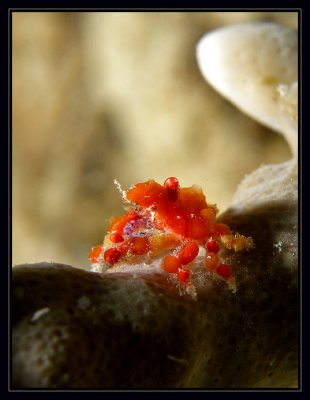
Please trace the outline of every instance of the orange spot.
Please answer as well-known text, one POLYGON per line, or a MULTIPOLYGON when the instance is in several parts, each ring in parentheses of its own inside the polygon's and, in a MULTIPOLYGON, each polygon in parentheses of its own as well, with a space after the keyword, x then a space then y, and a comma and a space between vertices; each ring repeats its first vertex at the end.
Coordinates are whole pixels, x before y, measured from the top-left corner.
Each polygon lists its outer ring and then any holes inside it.
POLYGON ((200 211, 200 215, 205 219, 210 220, 214 220, 215 216, 216 218, 216 213, 214 209, 210 207, 209 208, 205 208, 200 211))
POLYGON ((225 234, 220 237, 220 239, 223 244, 227 249, 231 249, 233 245, 233 236, 231 234, 227 235, 225 234))
POLYGON ((206 263, 206 267, 211 270, 212 270, 216 269, 218 262, 218 258, 217 254, 213 253, 208 253, 205 260, 206 263))
POLYGON ((248 237, 246 237, 238 233, 237 232, 234 236, 234 243, 233 247, 235 251, 238 251, 253 247, 253 242, 252 238, 248 237))
POLYGON ((181 264, 179 260, 176 256, 168 255, 166 256, 165 256, 162 262, 162 269, 167 272, 170 273, 177 273, 180 268, 181 268, 181 264))
POLYGON ((103 247, 101 246, 103 245, 97 245, 99 246, 92 247, 92 248, 88 255, 89 260, 94 264, 97 263, 100 256, 102 252, 103 247))
POLYGON ((186 244, 184 248, 177 254, 177 256, 183 266, 191 262, 195 259, 198 254, 199 250, 199 247, 197 243, 195 242, 191 242, 187 244, 186 244))
POLYGON ((150 249, 148 238, 144 237, 132 237, 130 240, 129 249, 133 254, 140 255, 146 254, 150 249))
POLYGON ((231 235, 222 235, 220 239, 224 246, 229 249, 234 249, 234 251, 240 251, 248 248, 252 248, 253 246, 253 241, 251 237, 246 237, 237 233, 235 235, 229 234, 231 235))

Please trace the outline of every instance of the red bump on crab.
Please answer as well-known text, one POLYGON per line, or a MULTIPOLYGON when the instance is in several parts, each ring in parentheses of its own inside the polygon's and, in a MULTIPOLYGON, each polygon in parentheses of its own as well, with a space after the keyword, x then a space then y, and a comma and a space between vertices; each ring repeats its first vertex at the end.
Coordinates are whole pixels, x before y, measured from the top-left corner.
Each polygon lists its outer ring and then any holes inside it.
POLYGON ((217 274, 221 276, 222 277, 227 280, 231 278, 232 277, 232 273, 231 266, 223 263, 223 264, 218 265, 216 269, 217 274))
POLYGON ((184 269, 180 268, 177 274, 177 278, 181 283, 186 284, 189 282, 190 275, 189 271, 184 269))
POLYGON ((162 262, 162 268, 165 272, 172 273, 177 273, 178 271, 181 267, 182 266, 179 260, 176 256, 170 255, 166 255, 168 256, 165 256, 162 262))
POLYGON ((206 248, 208 252, 217 253, 220 251, 220 246, 218 242, 214 240, 213 240, 206 242, 206 248))
POLYGON ((112 232, 110 235, 110 241, 113 243, 119 243, 124 241, 124 237, 118 232, 112 232))
POLYGON ((192 241, 185 245, 185 246, 177 255, 177 256, 180 261, 182 265, 184 265, 188 264, 194 260, 198 254, 199 250, 199 247, 197 243, 192 241))
POLYGON ((112 265, 113 265, 116 263, 117 263, 121 256, 122 255, 120 251, 119 251, 115 248, 108 248, 104 253, 104 258, 106 262, 112 265))

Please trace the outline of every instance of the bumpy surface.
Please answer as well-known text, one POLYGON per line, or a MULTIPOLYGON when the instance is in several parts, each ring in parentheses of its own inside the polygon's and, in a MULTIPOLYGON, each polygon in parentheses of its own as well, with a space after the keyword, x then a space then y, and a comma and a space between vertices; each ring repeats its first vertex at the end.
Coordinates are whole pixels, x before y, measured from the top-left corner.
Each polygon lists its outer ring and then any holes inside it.
POLYGON ((197 56, 201 71, 210 84, 247 114, 281 133, 285 134, 295 154, 297 153, 296 127, 294 121, 297 111, 298 49, 298 35, 296 31, 275 23, 266 22, 233 25, 207 33, 200 41, 197 47, 197 56))
POLYGON ((57 264, 45 264, 16 266, 13 271, 13 387, 86 388, 176 388, 192 387, 215 388, 296 387, 298 366, 298 274, 296 268, 286 268, 280 248, 274 246, 274 228, 268 221, 275 218, 279 220, 278 229, 288 233, 293 241, 290 250, 297 266, 296 226, 280 223, 291 210, 276 206, 267 210, 257 210, 248 215, 227 218, 231 226, 252 235, 257 245, 255 249, 241 257, 232 253, 231 260, 237 280, 238 294, 233 294, 223 282, 212 275, 206 278, 198 293, 197 302, 181 296, 158 275, 133 275, 129 273, 100 275, 57 264))

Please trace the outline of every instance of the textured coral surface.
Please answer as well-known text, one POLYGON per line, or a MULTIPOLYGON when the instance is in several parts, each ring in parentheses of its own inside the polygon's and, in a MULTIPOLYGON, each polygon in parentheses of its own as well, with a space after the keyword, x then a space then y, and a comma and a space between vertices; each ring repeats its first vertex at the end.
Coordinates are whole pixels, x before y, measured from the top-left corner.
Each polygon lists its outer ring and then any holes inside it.
POLYGON ((210 273, 206 273, 196 281, 197 299, 179 293, 176 287, 163 277, 163 273, 153 274, 137 267, 133 273, 131 266, 121 272, 102 274, 82 270, 59 264, 42 263, 16 266, 13 271, 12 304, 13 350, 12 358, 13 384, 15 388, 161 388, 289 388, 298 386, 298 323, 299 319, 298 274, 297 210, 295 202, 290 204, 287 199, 254 207, 247 211, 230 208, 221 218, 233 228, 253 237, 255 249, 241 253, 227 252, 227 261, 232 264, 237 286, 237 293, 233 293, 223 280, 210 273))
MULTIPOLYGON (((273 232, 268 222, 271 217, 284 215, 291 210, 276 207, 271 209, 240 217, 227 219, 232 226, 253 236, 256 246, 251 256, 232 253, 230 261, 234 267, 238 289, 237 294, 232 293, 224 282, 212 276, 207 276, 205 284, 200 287, 196 301, 180 295, 177 290, 159 275, 144 274, 114 273, 102 275, 58 264, 35 264, 15 267, 13 275, 13 359, 13 383, 14 387, 85 388, 223 388, 296 387, 298 383, 298 278, 295 255, 295 268, 287 265, 279 248, 274 247, 273 232)), ((287 235, 293 237, 294 227, 286 225, 287 235)), ((295 241, 288 251, 297 253, 295 241)))

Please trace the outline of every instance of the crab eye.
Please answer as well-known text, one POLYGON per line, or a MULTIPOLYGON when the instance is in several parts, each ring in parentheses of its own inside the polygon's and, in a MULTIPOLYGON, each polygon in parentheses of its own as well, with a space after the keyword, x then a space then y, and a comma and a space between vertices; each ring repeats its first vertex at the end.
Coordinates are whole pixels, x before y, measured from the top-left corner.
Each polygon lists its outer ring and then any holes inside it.
POLYGON ((174 177, 169 177, 171 178, 167 178, 164 183, 164 187, 166 190, 168 195, 171 200, 177 200, 178 196, 179 183, 178 179, 174 177))
POLYGON ((174 191, 178 189, 179 187, 179 182, 177 178, 173 177, 170 177, 166 179, 164 183, 164 187, 168 190, 174 191))

